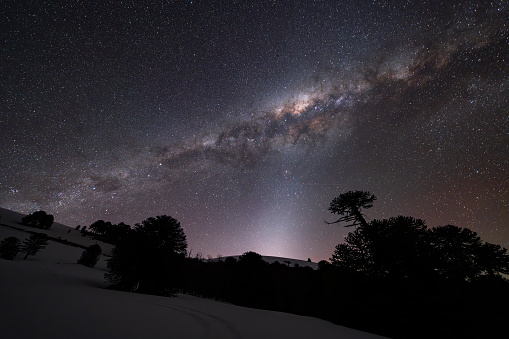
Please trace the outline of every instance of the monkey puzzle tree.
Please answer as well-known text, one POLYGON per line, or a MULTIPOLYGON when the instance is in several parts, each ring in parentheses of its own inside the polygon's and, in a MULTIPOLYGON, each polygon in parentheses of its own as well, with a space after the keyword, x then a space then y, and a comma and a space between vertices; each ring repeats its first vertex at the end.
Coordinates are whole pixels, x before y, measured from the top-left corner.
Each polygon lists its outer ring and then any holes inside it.
POLYGON ((483 276, 497 276, 503 274, 509 274, 509 257, 507 254, 507 250, 499 245, 483 242, 477 233, 467 228, 463 228, 452 225, 445 225, 432 228, 429 236, 431 244, 433 248, 432 258, 435 264, 437 272, 444 278, 462 281, 466 280, 470 281, 483 276))
POLYGON ((33 256, 39 252, 40 250, 45 248, 48 244, 48 237, 46 234, 40 233, 37 233, 33 234, 28 238, 24 240, 21 246, 21 252, 26 254, 23 259, 25 260, 29 255, 33 256))
POLYGON ((506 249, 499 245, 483 242, 476 232, 452 225, 440 226, 428 229, 423 220, 404 216, 400 216, 381 220, 376 219, 365 225, 361 225, 345 237, 345 242, 337 245, 335 250, 330 260, 335 267, 345 270, 359 272, 371 277, 425 280, 422 279, 443 279, 454 282, 473 281, 477 279, 499 277, 503 274, 509 274, 509 256, 506 249))
POLYGON ((342 215, 339 219, 333 222, 325 222, 328 224, 333 224, 343 222, 351 223, 345 226, 347 227, 360 225, 361 226, 366 226, 368 225, 362 213, 362 208, 367 209, 373 207, 373 202, 377 199, 375 195, 367 191, 348 191, 348 192, 341 194, 330 203, 329 209, 332 213, 342 215))
POLYGON ((108 262, 109 272, 105 276, 111 288, 136 292, 161 295, 172 295, 176 285, 176 281, 180 272, 179 268, 186 255, 187 249, 186 237, 182 228, 177 220, 169 216, 150 217, 140 224, 136 224, 134 229, 121 239, 114 249, 112 257, 108 262))
POLYGON ((427 228, 423 220, 404 216, 399 216, 382 220, 374 220, 365 226, 361 226, 346 236, 345 243, 337 245, 331 260, 332 264, 338 267, 363 273, 369 276, 409 278, 417 278, 423 275, 431 276, 432 269, 428 259, 430 252, 427 239, 427 228))

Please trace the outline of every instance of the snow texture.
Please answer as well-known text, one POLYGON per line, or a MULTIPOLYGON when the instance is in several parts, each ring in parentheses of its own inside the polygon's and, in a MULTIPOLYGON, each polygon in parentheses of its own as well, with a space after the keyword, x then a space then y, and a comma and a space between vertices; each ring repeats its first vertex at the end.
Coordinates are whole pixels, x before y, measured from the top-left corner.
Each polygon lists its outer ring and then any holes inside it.
MULTIPOLYGON (((36 338, 40 339, 71 338, 263 338, 382 338, 375 335, 335 325, 320 319, 264 310, 252 309, 181 294, 172 298, 114 291, 105 289, 106 256, 102 256, 96 268, 89 268, 75 263, 84 249, 50 241, 49 245, 35 256, 23 261, 19 257, 13 261, 0 259, 0 338, 36 338)), ((22 216, 17 213, 1 209, 0 239, 10 236, 15 236, 22 240, 30 235, 13 227, 35 231, 17 224, 22 216)), ((94 240, 84 237, 74 229, 69 234, 67 226, 55 224, 50 230, 42 231, 53 237, 75 241, 85 246, 93 244, 94 240)), ((112 249, 110 245, 99 243, 106 253, 112 249)))

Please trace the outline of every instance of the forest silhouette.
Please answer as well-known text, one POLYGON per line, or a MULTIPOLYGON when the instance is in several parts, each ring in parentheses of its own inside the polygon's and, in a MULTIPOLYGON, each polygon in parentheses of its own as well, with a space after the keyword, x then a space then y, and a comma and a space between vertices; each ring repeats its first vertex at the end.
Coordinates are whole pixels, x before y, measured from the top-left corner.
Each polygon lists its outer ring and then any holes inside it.
MULTIPOLYGON (((229 302, 237 305, 317 317, 342 325, 394 338, 462 337, 487 337, 498 336, 506 331, 504 323, 508 315, 509 281, 503 276, 509 274, 509 256, 506 249, 498 245, 485 242, 472 230, 451 225, 428 228, 424 220, 403 216, 367 221, 363 211, 373 206, 376 196, 366 191, 349 191, 338 196, 330 203, 329 210, 340 217, 329 224, 342 224, 353 229, 336 248, 329 261, 319 261, 317 270, 283 262, 267 263, 259 253, 246 252, 237 259, 230 257, 204 260, 200 254, 193 256, 187 250, 187 240, 183 229, 176 219, 165 215, 149 218, 133 227, 122 223, 116 225, 100 220, 80 229, 84 235, 115 245, 105 276, 110 289, 167 296, 183 293, 229 302)), ((85 250, 78 262, 93 268, 101 252, 100 246, 85 250)), ((0 247, 0 256, 10 260, 18 250, 19 242, 5 238, 0 247)), ((48 221, 46 213, 34 213, 27 224, 42 227, 36 216, 48 221)), ((33 254, 22 244, 22 252, 33 254)))

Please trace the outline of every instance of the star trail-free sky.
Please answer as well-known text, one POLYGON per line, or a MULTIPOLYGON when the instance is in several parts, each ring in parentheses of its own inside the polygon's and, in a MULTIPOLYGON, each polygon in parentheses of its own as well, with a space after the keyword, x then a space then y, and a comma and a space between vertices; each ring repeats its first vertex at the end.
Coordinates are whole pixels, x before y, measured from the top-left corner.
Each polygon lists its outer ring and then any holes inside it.
POLYGON ((335 219, 327 210, 330 200, 347 190, 367 190, 379 197, 366 219, 405 215, 424 219, 429 227, 448 224, 471 228, 487 241, 509 247, 508 167, 509 155, 509 74, 508 3, 504 1, 66 1, 5 1, 1 3, 0 206, 27 213, 42 209, 55 215, 56 221, 72 226, 87 225, 99 219, 133 225, 151 216, 167 214, 181 221, 193 253, 232 255, 250 250, 269 255, 318 260, 330 258, 334 248, 351 229, 323 223, 335 219))

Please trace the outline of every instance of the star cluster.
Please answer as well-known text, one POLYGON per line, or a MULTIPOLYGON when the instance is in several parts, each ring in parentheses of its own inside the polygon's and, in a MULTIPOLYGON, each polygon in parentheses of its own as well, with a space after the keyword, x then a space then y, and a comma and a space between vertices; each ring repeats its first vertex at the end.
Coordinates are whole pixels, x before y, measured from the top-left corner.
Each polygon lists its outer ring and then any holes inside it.
POLYGON ((504 1, 481 2, 395 1, 321 1, 132 1, 6 2, 2 27, 0 130, 2 136, 0 186, 0 206, 24 212, 42 209, 55 215, 57 221, 71 226, 86 225, 98 219, 133 224, 153 215, 170 214, 183 224, 191 250, 214 256, 239 254, 251 250, 267 255, 325 260, 349 230, 322 222, 331 217, 326 208, 334 197, 348 190, 367 190, 379 196, 374 208, 367 212, 368 219, 404 215, 425 219, 429 227, 448 224, 472 228, 485 240, 509 247, 508 168, 509 57, 508 6, 504 1))

